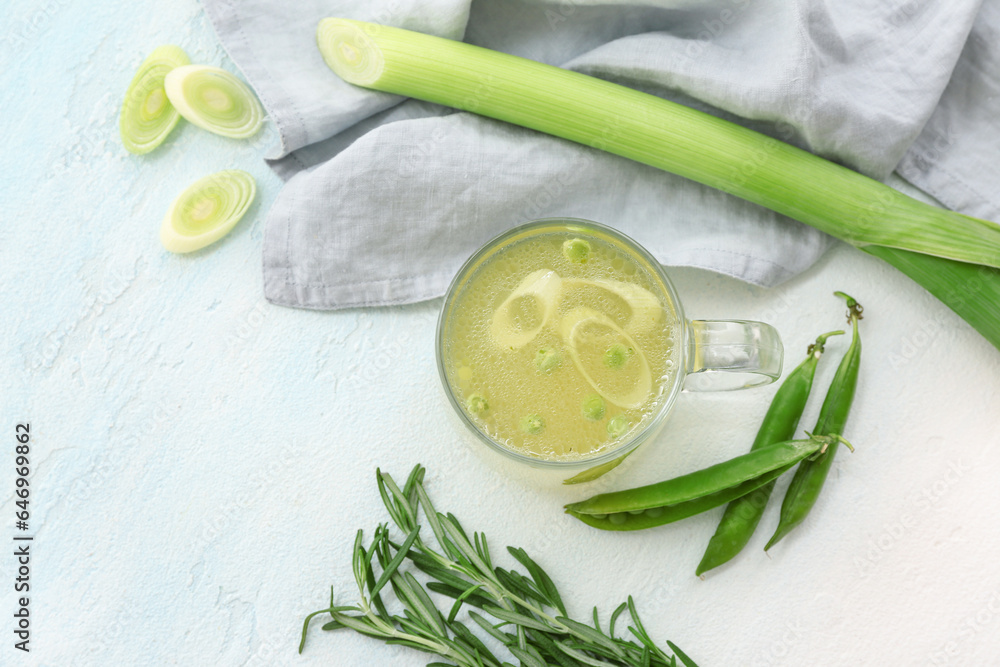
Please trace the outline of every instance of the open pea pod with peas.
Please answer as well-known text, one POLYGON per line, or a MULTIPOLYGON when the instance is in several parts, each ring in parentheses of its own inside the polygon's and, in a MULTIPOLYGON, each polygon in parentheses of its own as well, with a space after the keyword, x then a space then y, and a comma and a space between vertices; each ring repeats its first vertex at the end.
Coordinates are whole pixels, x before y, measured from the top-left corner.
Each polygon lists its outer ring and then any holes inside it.
POLYGON ((835 449, 842 443, 853 451, 853 447, 841 436, 855 392, 860 358, 860 341, 857 324, 863 309, 852 297, 836 292, 849 303, 848 321, 853 324, 853 340, 827 393, 816 429, 807 439, 791 440, 810 393, 817 362, 827 338, 844 332, 830 332, 819 337, 809 350, 807 359, 791 373, 774 398, 750 452, 707 468, 661 482, 631 489, 601 494, 566 506, 567 513, 595 528, 617 531, 639 530, 671 523, 732 502, 698 569, 698 574, 730 560, 746 543, 757 525, 774 481, 795 466, 801 464, 783 503, 779 527, 768 548, 801 522, 814 504, 831 465, 835 449))

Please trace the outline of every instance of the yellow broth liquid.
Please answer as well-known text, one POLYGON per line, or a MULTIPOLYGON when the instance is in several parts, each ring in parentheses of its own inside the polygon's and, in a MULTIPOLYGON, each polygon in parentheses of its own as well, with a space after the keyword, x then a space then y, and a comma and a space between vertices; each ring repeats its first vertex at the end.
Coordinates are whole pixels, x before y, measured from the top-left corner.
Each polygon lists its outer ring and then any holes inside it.
POLYGON ((677 374, 679 335, 677 316, 658 277, 641 265, 628 250, 606 240, 577 232, 553 230, 514 241, 481 263, 458 289, 443 329, 443 353, 447 379, 458 402, 483 433, 512 451, 538 459, 572 462, 616 449, 648 424, 669 394, 677 374), (564 252, 565 241, 583 238, 590 246, 585 261, 575 261, 564 252), (527 294, 510 298, 533 274, 543 276, 527 294), (503 307, 498 326, 495 313, 503 307), (555 355, 545 364, 542 355, 555 355))

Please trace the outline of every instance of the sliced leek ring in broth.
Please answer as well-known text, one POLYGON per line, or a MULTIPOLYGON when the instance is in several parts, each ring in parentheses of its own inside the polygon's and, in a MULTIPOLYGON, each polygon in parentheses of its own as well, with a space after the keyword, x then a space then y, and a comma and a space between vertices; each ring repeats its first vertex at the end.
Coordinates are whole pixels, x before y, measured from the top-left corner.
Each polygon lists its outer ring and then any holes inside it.
POLYGON ((610 403, 625 409, 639 409, 646 403, 652 394, 652 376, 647 359, 633 338, 604 314, 586 307, 578 307, 569 312, 560 322, 560 331, 575 366, 597 393, 610 403), (616 345, 621 345, 635 352, 620 368, 609 368, 604 361, 605 351, 616 345))
POLYGON ((175 253, 188 253, 205 247, 224 237, 242 218, 255 198, 256 186, 254 178, 247 172, 240 170, 227 170, 210 175, 195 182, 177 197, 166 214, 161 227, 160 238, 164 248, 175 253))
POLYGON ((554 316, 562 286, 562 280, 556 272, 548 269, 540 269, 527 275, 496 310, 493 315, 490 330, 492 338, 499 346, 510 349, 519 349, 531 342, 554 316))
POLYGON ((177 46, 165 45, 157 48, 143 61, 128 87, 122 106, 119 121, 120 133, 124 147, 134 154, 146 154, 162 144, 178 122, 181 116, 168 99, 163 83, 168 73, 179 67, 189 65, 190 61, 185 52, 177 46))
POLYGON ((237 139, 247 138, 257 133, 263 124, 264 113, 262 107, 249 87, 233 74, 220 68, 196 65, 175 68, 165 78, 164 87, 169 100, 181 115, 191 123, 216 134, 237 139))
POLYGON ((595 299, 587 297, 603 296, 607 306, 617 312, 605 312, 610 318, 624 321, 623 330, 632 335, 639 335, 651 332, 659 324, 664 320, 664 306, 660 299, 650 291, 636 284, 610 279, 565 279, 563 283, 564 289, 564 298, 571 298, 575 289, 579 294, 581 303, 594 303, 595 299), (615 301, 624 306, 615 308, 615 301))

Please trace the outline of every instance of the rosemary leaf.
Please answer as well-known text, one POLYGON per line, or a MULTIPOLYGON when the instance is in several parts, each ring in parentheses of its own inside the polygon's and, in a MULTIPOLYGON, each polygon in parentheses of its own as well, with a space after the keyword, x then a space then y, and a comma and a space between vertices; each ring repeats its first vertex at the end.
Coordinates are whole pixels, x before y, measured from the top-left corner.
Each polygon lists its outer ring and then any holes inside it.
POLYGON ((415 485, 415 492, 420 504, 424 511, 424 515, 433 532, 438 543, 443 546, 445 543, 445 535, 444 530, 438 518, 439 514, 434 507, 429 497, 421 484, 415 485))
POLYGON ((585 665, 596 667, 607 667, 613 663, 606 662, 589 656, 581 650, 576 649, 565 643, 560 642, 556 644, 558 648, 570 657, 585 665))
POLYGON ((469 615, 480 627, 498 641, 505 645, 509 645, 516 641, 516 637, 507 633, 501 631, 482 616, 470 610, 469 615))
POLYGON ((597 630, 586 625, 565 617, 559 617, 555 620, 569 628, 571 632, 582 639, 594 644, 604 647, 615 655, 620 658, 624 658, 625 654, 615 642, 597 630))
POLYGON ((481 588, 483 584, 476 584, 460 594, 456 599, 452 607, 448 616, 447 621, 450 624, 454 622, 458 612, 463 603, 468 598, 481 588))
POLYGON ((443 620, 438 619, 440 615, 436 608, 431 609, 426 606, 429 600, 416 581, 406 579, 403 575, 396 574, 390 580, 393 588, 403 605, 411 621, 416 622, 418 620, 429 628, 433 627, 443 634, 443 620))
POLYGON ((690 658, 679 648, 671 641, 667 640, 666 643, 670 649, 674 652, 675 656, 687 667, 698 667, 691 658, 690 658))
POLYGON ((365 564, 363 563, 367 562, 366 555, 363 545, 363 532, 360 528, 356 534, 354 548, 352 558, 352 567, 356 583, 360 591, 364 590, 366 579, 365 564))
POLYGON ((376 468, 376 478, 378 490, 384 505, 394 523, 398 526, 403 525, 404 521, 400 515, 396 506, 393 502, 385 483, 384 477, 380 470, 376 468))
POLYGON ((474 535, 476 550, 486 565, 488 569, 493 570, 494 568, 491 559, 485 534, 477 532, 474 535))
POLYGON ((453 543, 461 552, 471 565, 484 574, 494 578, 492 571, 482 559, 472 546, 460 524, 450 513, 447 517, 442 517, 441 522, 453 543))
MULTIPOLYGON (((414 508, 410 506, 407 496, 400 490, 390 475, 379 472, 379 477, 392 496, 391 503, 396 512, 394 519, 398 527, 405 532, 411 531, 416 525, 416 512, 414 508)), ((390 504, 383 494, 383 501, 392 516, 393 514, 390 504)))
POLYGON ((473 648, 483 663, 493 665, 499 665, 500 663, 493 654, 480 639, 460 622, 451 622, 450 627, 457 638, 464 640, 469 646, 473 648))
POLYGON ((545 598, 538 592, 530 581, 514 572, 507 571, 501 568, 496 568, 495 573, 496 577, 505 588, 510 590, 527 599, 533 599, 543 603, 547 602, 545 598))
POLYGON ((550 604, 558 610, 563 616, 567 615, 565 607, 557 588, 552 580, 544 570, 533 561, 523 549, 514 547, 508 547, 508 552, 520 563, 526 568, 540 591, 545 595, 550 604))
MULTIPOLYGON (((427 588, 433 592, 450 597, 456 600, 466 592, 459 588, 437 582, 427 582, 427 588)), ((465 603, 482 609, 485 605, 491 604, 495 604, 495 601, 474 593, 463 599, 465 603)))
POLYGON ((396 571, 405 558, 417 537, 419 530, 419 525, 413 529, 401 546, 399 550, 392 559, 385 567, 379 579, 371 590, 370 596, 377 595, 396 571))
POLYGON ((415 511, 417 507, 416 487, 422 483, 426 470, 423 466, 418 464, 413 468, 404 485, 403 490, 403 494, 407 499, 409 504, 415 511))
POLYGON ((534 655, 527 649, 521 649, 517 647, 510 647, 511 653, 520 660, 521 660, 523 667, 547 667, 540 655, 534 655))
POLYGON ((494 606, 487 606, 483 610, 497 618, 514 624, 520 628, 532 628, 543 631, 551 631, 549 626, 529 616, 494 606))
MULTIPOLYGON (((375 581, 373 568, 367 567, 366 581, 370 594, 370 602, 375 608, 379 616, 386 618, 389 616, 388 612, 383 602, 375 581)), ((379 550, 373 548, 369 553, 374 552, 379 550)), ((331 595, 332 598, 332 590, 331 595)))
POLYGON ((422 612, 423 617, 430 623, 434 624, 442 636, 447 636, 447 631, 443 617, 424 589, 416 579, 410 572, 403 572, 402 575, 409 586, 415 597, 420 603, 419 607, 422 612))
POLYGON ((612 613, 609 625, 609 636, 614 636, 615 626, 617 620, 622 613, 627 607, 627 603, 624 602, 615 609, 616 610, 612 613))
POLYGON ((540 648, 546 658, 555 661, 561 667, 578 667, 576 663, 570 660, 568 656, 563 653, 555 642, 546 633, 538 632, 529 632, 529 638, 533 640, 540 648))
POLYGON ((347 614, 337 613, 334 616, 334 620, 346 627, 366 635, 383 638, 387 636, 384 631, 372 625, 370 621, 364 617, 352 616, 347 614))

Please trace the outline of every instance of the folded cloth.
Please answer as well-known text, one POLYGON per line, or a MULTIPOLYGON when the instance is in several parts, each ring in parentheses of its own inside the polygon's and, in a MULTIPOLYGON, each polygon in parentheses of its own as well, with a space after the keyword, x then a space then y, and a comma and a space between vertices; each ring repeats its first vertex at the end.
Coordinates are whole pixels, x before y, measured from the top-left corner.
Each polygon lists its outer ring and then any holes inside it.
POLYGON ((824 251, 830 240, 813 229, 710 188, 596 150, 489 119, 346 84, 326 67, 315 44, 315 28, 321 18, 335 16, 371 21, 466 41, 604 78, 701 109, 790 142, 881 180, 895 169, 942 202, 983 217, 998 218, 996 155, 1000 144, 999 1, 957 0, 948 3, 797 0, 302 0, 202 0, 221 41, 259 95, 282 140, 270 163, 286 184, 268 214, 263 253, 265 294, 276 304, 323 309, 406 303, 440 296, 463 261, 484 241, 521 221, 560 216, 587 218, 617 227, 644 245, 664 264, 701 267, 770 287, 808 268, 824 251))

